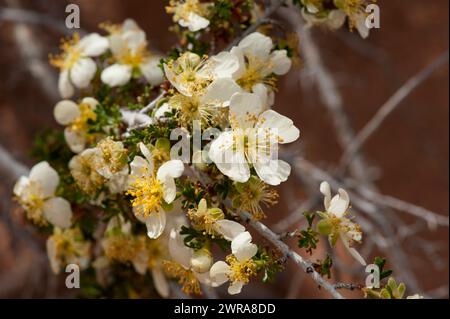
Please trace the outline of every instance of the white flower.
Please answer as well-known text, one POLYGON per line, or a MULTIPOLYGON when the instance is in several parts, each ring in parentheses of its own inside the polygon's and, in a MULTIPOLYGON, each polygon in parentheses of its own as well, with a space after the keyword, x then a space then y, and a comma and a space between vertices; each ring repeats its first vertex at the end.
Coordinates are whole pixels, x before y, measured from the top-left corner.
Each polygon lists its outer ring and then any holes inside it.
POLYGON ((111 137, 107 137, 98 142, 97 146, 95 148, 95 155, 93 158, 93 164, 97 172, 106 179, 109 189, 112 194, 124 192, 128 187, 129 169, 127 163, 127 151, 121 141, 114 141, 111 137))
POLYGON ((348 194, 344 189, 340 188, 335 196, 331 198, 331 192, 330 185, 325 181, 320 184, 320 191, 324 196, 324 206, 326 210, 324 217, 325 218, 318 223, 319 231, 322 227, 322 233, 328 233, 333 246, 338 237, 339 237, 350 254, 359 262, 363 265, 366 265, 364 258, 353 248, 351 246, 353 242, 360 242, 362 239, 362 233, 358 224, 345 217, 348 210, 350 201, 348 194))
POLYGON ((274 101, 274 93, 275 79, 273 75, 282 75, 288 72, 292 64, 291 60, 287 55, 287 50, 276 50, 272 51, 273 43, 271 38, 258 32, 254 32, 246 37, 236 46, 231 49, 229 53, 222 53, 214 57, 214 61, 223 67, 226 66, 227 72, 231 72, 231 76, 244 90, 258 94, 266 108, 272 106, 274 101))
POLYGON ((194 53, 189 52, 185 52, 174 61, 170 61, 163 66, 166 77, 171 84, 182 94, 186 96, 191 96, 200 93, 208 86, 212 79, 213 75, 207 59, 201 57, 194 53))
POLYGON ((15 185, 13 191, 18 200, 27 212, 27 216, 35 223, 44 225, 48 222, 53 225, 62 228, 67 228, 71 226, 72 213, 70 203, 62 197, 56 197, 55 194, 59 181, 59 177, 57 173, 48 163, 44 161, 37 164, 32 168, 28 177, 21 176, 15 185))
POLYGON ((106 254, 109 258, 116 259, 122 262, 130 261, 138 274, 145 275, 150 268, 155 287, 158 293, 166 299, 169 295, 169 286, 163 271, 162 262, 166 257, 165 251, 167 250, 167 239, 150 240, 147 238, 134 236, 131 231, 131 225, 130 221, 125 221, 122 215, 117 215, 109 220, 102 244, 106 254))
POLYGON ((52 271, 58 275, 63 267, 70 264, 76 264, 83 270, 89 267, 90 259, 90 253, 91 243, 84 240, 82 232, 77 228, 62 229, 55 227, 53 235, 48 238, 46 244, 47 253, 52 271))
POLYGON ((190 248, 185 245, 183 240, 183 236, 180 235, 178 229, 172 229, 170 232, 169 244, 168 244, 170 256, 173 258, 171 259, 193 275, 199 282, 209 285, 211 284, 209 276, 209 270, 211 266, 212 262, 212 256, 204 251, 196 254, 193 249, 190 248))
POLYGON ((97 68, 96 64, 92 58, 99 56, 105 52, 109 48, 108 40, 96 33, 92 33, 84 37, 80 40, 79 36, 76 32, 71 40, 66 41, 61 44, 62 53, 56 57, 51 57, 50 63, 59 68, 60 72, 58 86, 60 93, 63 98, 70 98, 74 93, 74 86, 81 89, 86 88, 90 83, 96 72, 97 68))
POLYGON ((226 240, 231 241, 237 236, 241 233, 245 231, 245 227, 238 223, 234 221, 225 219, 224 213, 221 209, 217 208, 209 208, 208 210, 206 199, 201 199, 198 205, 198 209, 193 209, 188 212, 188 215, 192 223, 195 228, 200 230, 209 235, 213 236, 218 234, 224 237, 226 240))
POLYGON ((299 131, 290 119, 272 110, 263 111, 264 107, 258 95, 250 93, 236 93, 231 99, 229 107, 231 130, 223 132, 212 142, 208 155, 222 173, 237 182, 246 182, 250 177, 250 164, 254 167, 258 176, 266 183, 272 185, 277 185, 287 180, 291 169, 289 164, 277 158, 278 144, 291 143, 299 137, 299 131))
POLYGON ((101 187, 106 181, 104 177, 97 172, 96 163, 96 159, 98 152, 96 148, 88 148, 79 154, 74 156, 69 162, 69 168, 71 173, 78 187, 85 193, 90 195, 94 195, 101 187))
MULTIPOLYGON (((214 121, 220 113, 219 112, 220 108, 228 106, 231 98, 234 94, 242 91, 240 87, 230 78, 218 78, 206 87, 205 90, 198 94, 191 96, 186 96, 182 94, 177 94, 171 97, 166 105, 171 109, 178 110, 177 117, 180 124, 184 127, 188 127, 192 125, 193 121, 198 121, 207 124, 211 121, 214 121)), ((156 112, 159 115, 167 110, 163 109, 156 112)))
POLYGON ((160 166, 155 175, 154 162, 150 151, 143 143, 139 143, 139 148, 144 157, 136 156, 130 164, 131 172, 130 178, 131 180, 130 187, 127 193, 134 197, 132 201, 133 209, 137 218, 146 224, 147 228, 147 233, 150 238, 158 238, 162 233, 166 225, 166 214, 163 208, 163 204, 169 204, 173 202, 176 196, 176 191, 175 178, 182 176, 184 169, 184 165, 182 161, 178 160, 170 160, 164 163, 160 166))
POLYGON ((166 12, 174 14, 173 20, 183 27, 187 27, 190 31, 195 32, 205 28, 210 24, 209 20, 205 18, 208 8, 211 4, 209 3, 201 3, 197 0, 192 0, 174 1, 170 1, 170 6, 166 7, 166 12))
POLYGON ((69 147, 74 153, 81 153, 85 148, 88 137, 88 121, 91 120, 95 121, 97 118, 95 111, 98 101, 90 97, 85 97, 79 105, 74 102, 69 100, 62 100, 55 105, 54 112, 54 117, 59 124, 66 126, 64 133, 65 139, 69 147))
POLYGON ((342 10, 334 9, 336 10, 331 10, 325 15, 321 16, 317 15, 308 8, 307 10, 303 9, 301 12, 303 17, 307 23, 306 25, 309 27, 315 25, 322 25, 326 27, 331 30, 336 30, 342 27, 345 22, 346 18, 346 14, 342 10))
POLYGON ((163 75, 161 70, 158 65, 161 56, 150 53, 147 48, 147 42, 145 33, 139 28, 133 20, 126 20, 118 31, 113 31, 109 38, 110 47, 115 63, 107 67, 102 71, 101 78, 102 81, 112 87, 124 85, 129 82, 134 74, 133 72, 137 71, 141 73, 151 85, 158 85, 163 82, 163 75))
POLYGON ((362 38, 367 38, 369 34, 369 29, 366 25, 366 20, 367 14, 365 13, 365 9, 367 1, 365 0, 335 0, 334 5, 338 8, 331 10, 325 10, 321 4, 314 3, 313 1, 303 0, 301 1, 305 4, 305 8, 301 11, 303 16, 309 26, 314 25, 324 25, 330 29, 335 30, 341 27, 345 22, 346 18, 348 16, 350 28, 356 28, 362 38))
POLYGON ((243 286, 249 282, 249 277, 256 274, 256 265, 252 258, 257 254, 257 246, 251 242, 252 238, 249 232, 243 232, 234 239, 231 244, 232 254, 227 257, 227 262, 221 261, 216 262, 210 269, 210 275, 212 286, 219 286, 230 280, 230 285, 227 292, 232 295, 240 293, 243 286))

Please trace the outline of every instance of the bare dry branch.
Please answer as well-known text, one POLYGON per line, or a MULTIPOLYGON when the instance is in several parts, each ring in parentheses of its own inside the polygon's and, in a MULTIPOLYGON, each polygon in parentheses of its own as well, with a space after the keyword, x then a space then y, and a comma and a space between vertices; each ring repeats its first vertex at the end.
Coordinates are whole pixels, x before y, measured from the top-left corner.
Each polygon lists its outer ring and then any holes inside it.
POLYGON ((355 154, 359 151, 364 144, 377 129, 381 126, 384 121, 401 103, 411 92, 432 75, 434 71, 444 64, 448 62, 449 54, 447 50, 428 66, 412 77, 404 84, 383 104, 372 118, 348 145, 341 159, 338 172, 344 170, 354 158, 355 154))

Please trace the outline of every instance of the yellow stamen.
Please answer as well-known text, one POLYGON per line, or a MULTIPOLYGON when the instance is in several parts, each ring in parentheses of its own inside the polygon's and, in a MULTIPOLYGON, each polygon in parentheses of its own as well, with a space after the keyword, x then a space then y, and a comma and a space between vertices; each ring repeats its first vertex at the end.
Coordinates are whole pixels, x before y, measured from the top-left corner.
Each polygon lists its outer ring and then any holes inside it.
POLYGON ((94 121, 98 118, 96 114, 92 109, 90 105, 86 103, 80 103, 79 106, 80 113, 79 117, 75 119, 72 123, 70 127, 72 131, 77 132, 82 132, 86 133, 88 129, 88 121, 90 120, 94 121))
POLYGON ((270 62, 264 61, 255 56, 247 55, 246 58, 246 68, 245 72, 241 78, 237 80, 237 83, 247 91, 251 92, 254 85, 260 83, 265 84, 273 88, 277 87, 276 86, 276 78, 271 76, 267 74, 267 70, 271 68, 270 62))
POLYGON ((157 213, 162 204, 163 196, 163 188, 161 183, 153 176, 148 176, 138 177, 136 176, 131 184, 131 188, 127 191, 127 195, 134 197, 131 201, 133 207, 136 207, 137 211, 136 212, 144 217, 148 217, 152 213, 157 213))
POLYGON ((82 51, 77 45, 80 40, 79 34, 75 32, 72 38, 62 39, 60 47, 62 52, 58 55, 49 55, 49 62, 54 66, 62 70, 67 70, 73 67, 73 66, 81 57, 82 51))
POLYGON ((182 285, 182 291, 188 295, 192 294, 201 295, 201 291, 200 284, 198 280, 195 276, 193 272, 184 268, 176 262, 164 260, 163 262, 164 270, 167 275, 172 278, 178 278, 178 283, 182 285))
POLYGON ((250 276, 255 276, 257 272, 257 266, 255 262, 251 259, 243 261, 238 261, 234 255, 227 255, 226 260, 230 267, 230 273, 229 278, 231 282, 241 281, 248 284, 250 276))

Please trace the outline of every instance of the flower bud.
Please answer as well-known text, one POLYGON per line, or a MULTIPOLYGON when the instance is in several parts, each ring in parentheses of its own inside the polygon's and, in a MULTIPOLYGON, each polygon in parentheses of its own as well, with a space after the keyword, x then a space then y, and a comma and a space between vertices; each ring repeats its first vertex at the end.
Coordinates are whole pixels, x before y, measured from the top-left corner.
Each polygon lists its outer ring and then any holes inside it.
POLYGON ((209 250, 205 249, 201 249, 199 250, 194 252, 194 253, 190 261, 193 270, 199 273, 203 273, 208 271, 210 268, 213 262, 212 256, 209 250))

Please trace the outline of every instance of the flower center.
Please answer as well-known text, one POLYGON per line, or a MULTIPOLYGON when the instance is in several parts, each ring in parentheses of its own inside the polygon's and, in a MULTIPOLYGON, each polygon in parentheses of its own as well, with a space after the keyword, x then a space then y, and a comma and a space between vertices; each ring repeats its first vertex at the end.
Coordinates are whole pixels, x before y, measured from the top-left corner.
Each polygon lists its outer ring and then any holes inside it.
POLYGON ((134 177, 134 181, 131 183, 131 187, 126 193, 134 197, 131 201, 133 207, 136 207, 137 213, 147 218, 151 213, 158 212, 162 202, 163 198, 163 188, 161 183, 153 176, 145 176, 143 177, 134 177))
POLYGON ((51 55, 49 57, 49 62, 54 66, 62 70, 66 70, 71 69, 76 62, 81 58, 82 52, 81 48, 77 47, 80 40, 80 37, 78 33, 74 33, 72 38, 64 39, 61 42, 60 47, 62 52, 60 54, 55 56, 51 55))
POLYGON ((271 69, 270 62, 266 61, 263 61, 257 57, 249 55, 245 57, 246 59, 246 68, 245 72, 241 78, 237 80, 237 83, 248 92, 251 92, 254 85, 260 83, 266 84, 271 87, 275 87, 275 78, 268 75, 266 71, 271 69))
POLYGON ((88 121, 90 120, 94 121, 98 118, 97 117, 96 113, 91 109, 90 105, 89 105, 85 103, 80 103, 79 106, 80 114, 74 121, 71 125, 71 130, 75 132, 86 132, 88 128, 88 121))
POLYGON ((126 49, 118 56, 116 58, 119 63, 131 66, 134 68, 137 68, 145 62, 149 55, 149 53, 146 49, 145 45, 140 45, 136 50, 132 50, 129 48, 126 49))
POLYGON ((250 212, 257 221, 265 217, 261 204, 263 204, 267 207, 273 206, 277 203, 278 199, 278 194, 274 189, 269 189, 265 183, 259 179, 255 177, 251 177, 248 182, 244 183, 240 183, 236 184, 236 189, 238 190, 238 194, 234 197, 233 202, 234 205, 242 210, 250 212))
POLYGON ((230 271, 229 278, 232 282, 241 281, 248 284, 250 277, 256 275, 257 271, 257 266, 255 262, 251 259, 243 261, 238 261, 234 255, 229 255, 226 257, 226 261, 230 266, 230 271))
POLYGON ((121 142, 114 142, 111 137, 108 137, 99 142, 97 146, 101 151, 103 163, 108 166, 108 167, 112 173, 117 173, 123 168, 126 163, 126 150, 121 142))
POLYGON ((71 173, 76 183, 79 187, 83 191, 88 194, 91 194, 98 190, 105 180, 97 171, 95 167, 95 161, 93 157, 95 155, 91 154, 89 155, 78 155, 77 159, 78 162, 76 168, 71 169, 71 173))

